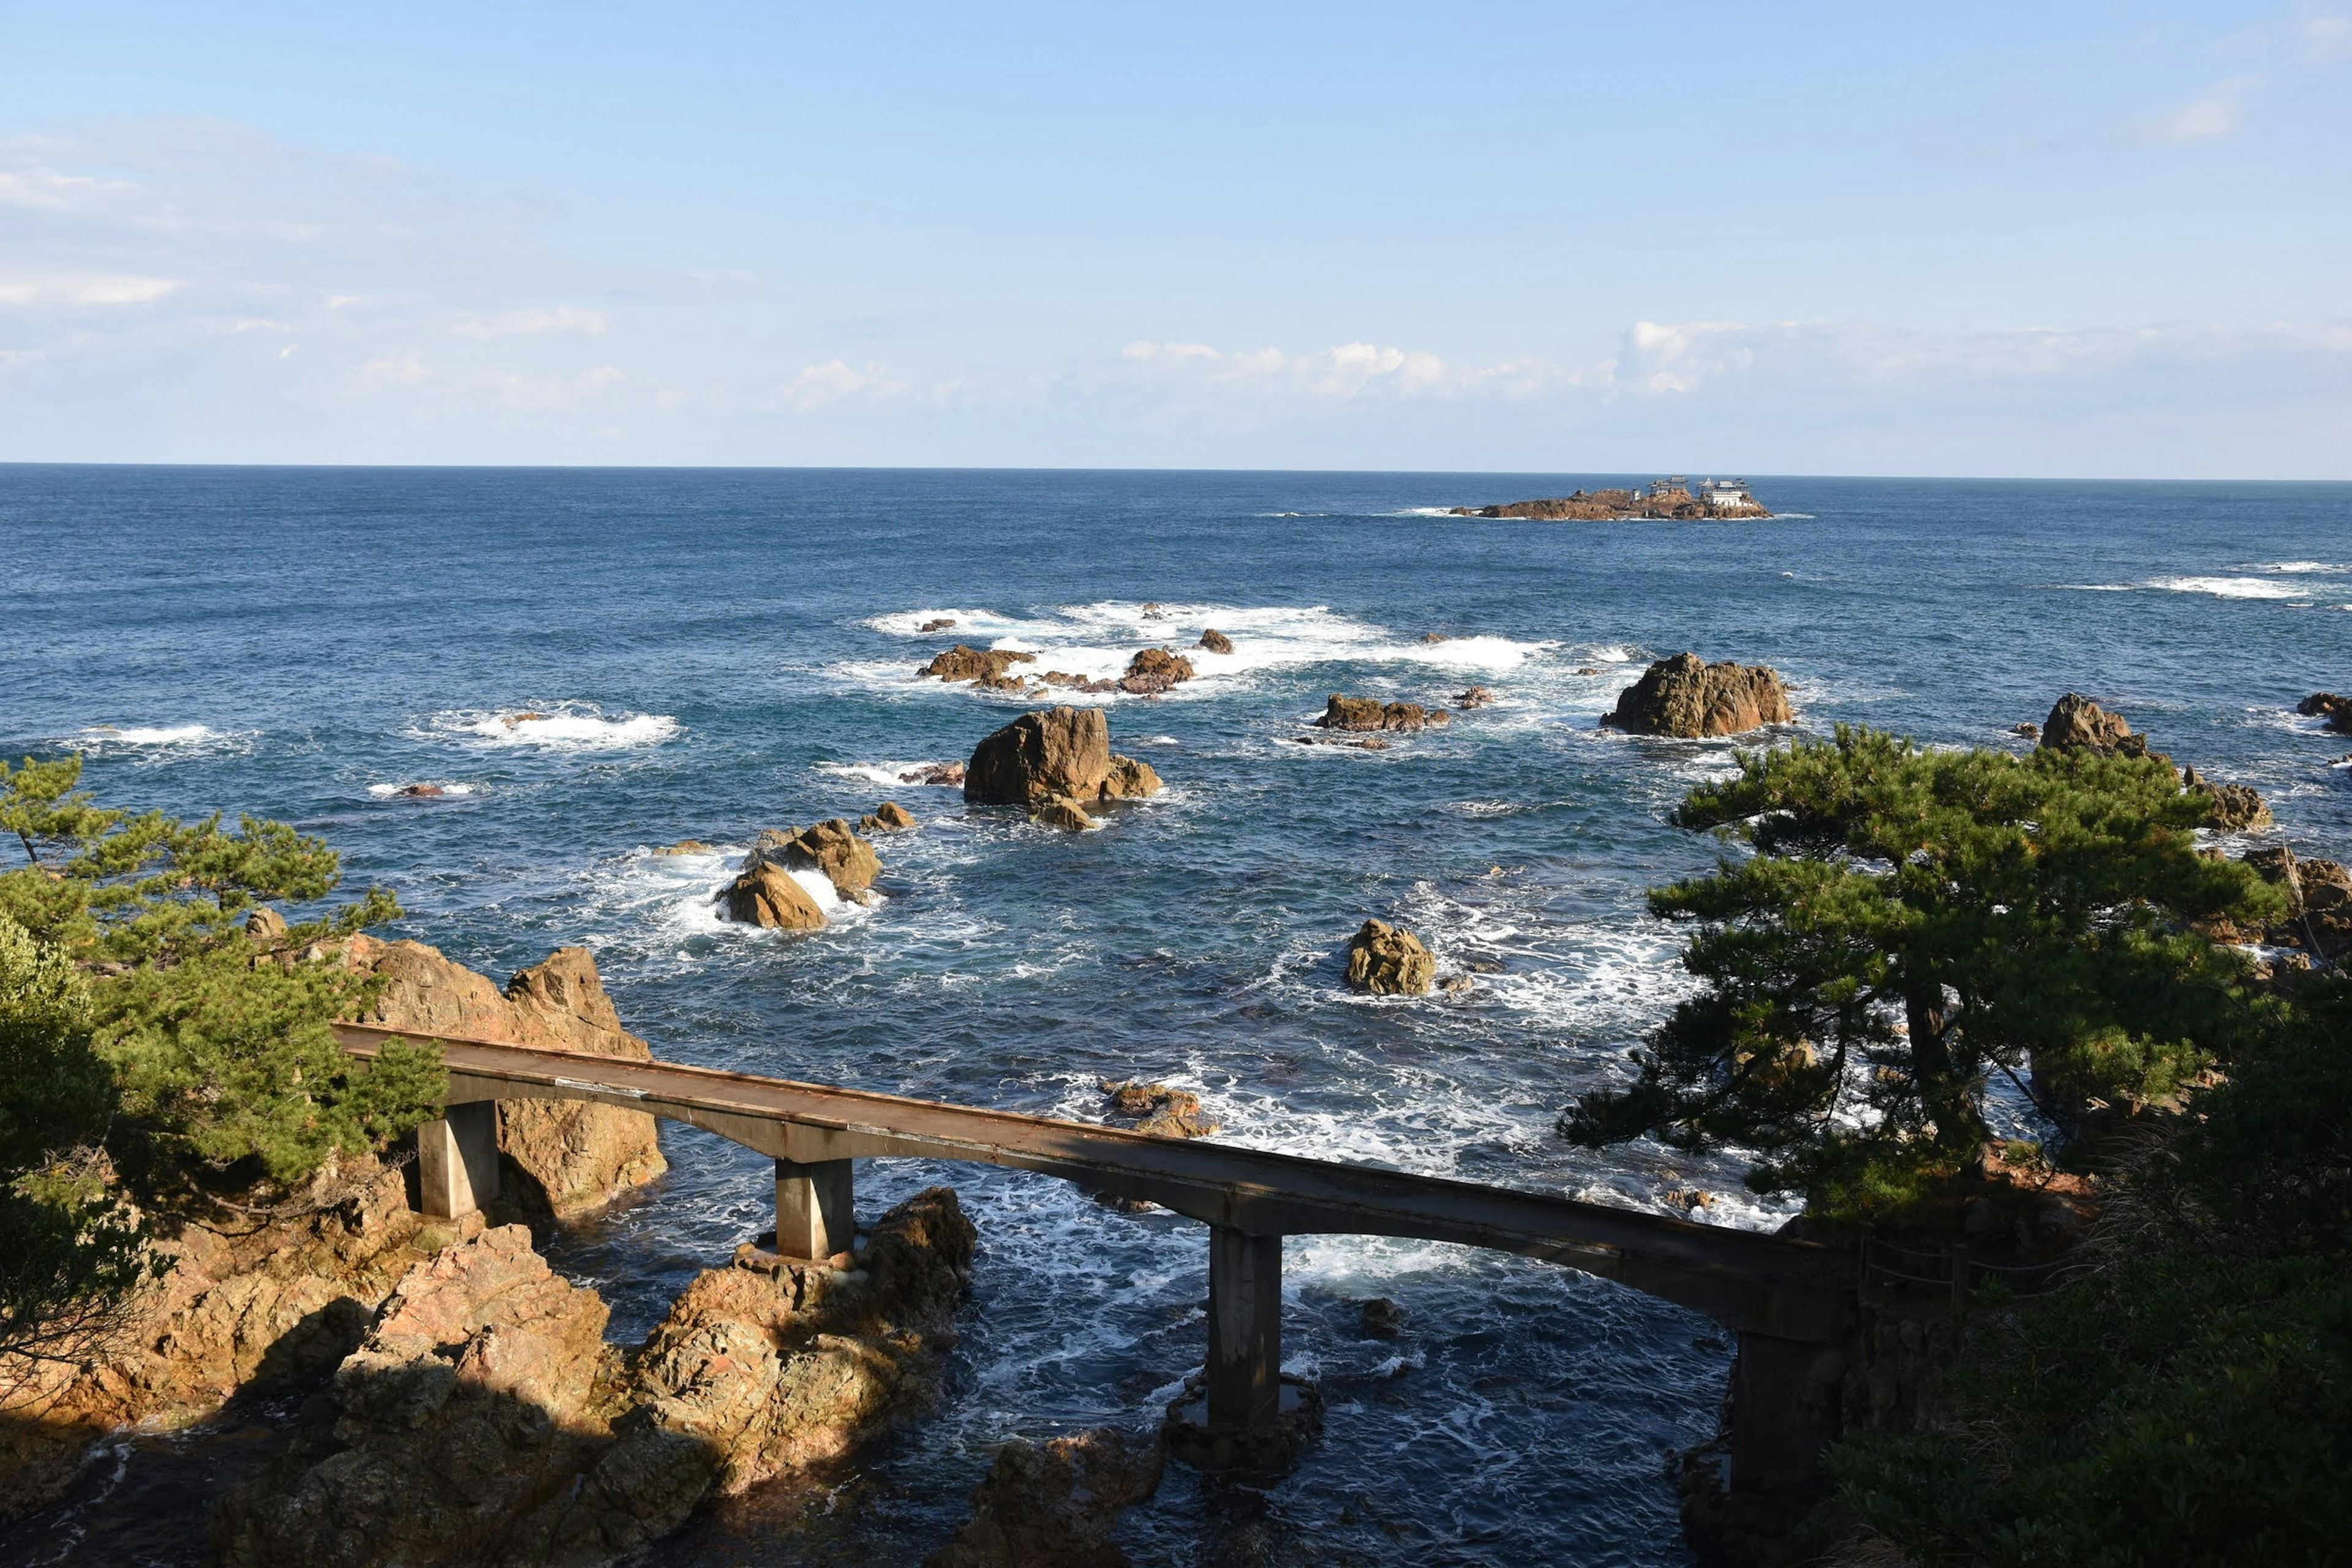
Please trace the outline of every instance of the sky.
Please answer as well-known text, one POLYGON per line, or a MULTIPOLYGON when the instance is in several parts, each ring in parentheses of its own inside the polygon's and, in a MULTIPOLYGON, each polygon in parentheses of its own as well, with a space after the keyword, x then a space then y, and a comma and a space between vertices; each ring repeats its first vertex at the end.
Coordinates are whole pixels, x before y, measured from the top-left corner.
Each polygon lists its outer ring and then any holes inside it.
POLYGON ((1083 5, 143 4, 0 2, 0 461, 883 465, 2352 479, 2352 3, 1842 5, 1083 5))

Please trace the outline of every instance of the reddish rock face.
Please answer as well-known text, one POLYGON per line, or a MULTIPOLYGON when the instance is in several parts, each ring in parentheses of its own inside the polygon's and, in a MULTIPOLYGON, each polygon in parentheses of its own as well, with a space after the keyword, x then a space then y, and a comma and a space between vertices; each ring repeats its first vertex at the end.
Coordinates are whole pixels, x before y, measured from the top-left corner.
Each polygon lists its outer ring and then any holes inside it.
POLYGON ((1691 739, 1741 733, 1768 724, 1791 722, 1793 716, 1782 680, 1769 667, 1748 667, 1727 661, 1709 665, 1694 653, 1686 652, 1652 664, 1643 677, 1622 695, 1614 711, 1601 719, 1601 724, 1633 733, 1691 739))
POLYGON ((813 931, 824 929, 828 922, 817 902, 782 867, 761 860, 744 869, 724 892, 728 919, 766 929, 813 931))
POLYGON ((1194 669, 1190 660, 1163 647, 1151 647, 1139 651, 1132 658, 1125 675, 1118 683, 1119 689, 1131 694, 1150 695, 1169 690, 1175 685, 1194 677, 1194 669))

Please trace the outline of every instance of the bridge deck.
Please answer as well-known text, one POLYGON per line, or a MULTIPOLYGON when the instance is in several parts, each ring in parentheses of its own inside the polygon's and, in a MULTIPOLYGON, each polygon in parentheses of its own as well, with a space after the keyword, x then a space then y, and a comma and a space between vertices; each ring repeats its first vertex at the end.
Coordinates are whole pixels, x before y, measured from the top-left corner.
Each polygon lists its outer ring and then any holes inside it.
MULTIPOLYGON (((971 1161, 1053 1174, 1100 1193, 1153 1202, 1195 1219, 1259 1237, 1338 1232, 1423 1239, 1503 1250, 1565 1265, 1676 1301, 1738 1331, 1822 1344, 1837 1342, 1855 1267, 1846 1249, 1688 1222, 1563 1197, 1194 1140, 1163 1139, 1124 1130, 655 1061, 638 1061, 442 1037, 450 1105, 504 1099, 569 1099, 621 1106, 699 1126, 775 1158, 808 1163, 875 1155, 971 1161)), ((368 1057, 384 1038, 415 1032, 344 1024, 337 1031, 347 1050, 368 1057)))

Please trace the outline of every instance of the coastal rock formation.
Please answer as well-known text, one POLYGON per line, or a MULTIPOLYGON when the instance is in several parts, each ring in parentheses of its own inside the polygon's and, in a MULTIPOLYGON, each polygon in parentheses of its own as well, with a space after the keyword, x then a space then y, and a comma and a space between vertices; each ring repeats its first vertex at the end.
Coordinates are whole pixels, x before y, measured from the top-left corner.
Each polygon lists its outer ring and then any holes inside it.
POLYGON ((952 628, 957 623, 953 617, 939 617, 923 623, 919 628, 919 633, 926 635, 952 628))
POLYGON ((1220 1130, 1221 1123, 1204 1114, 1197 1095, 1156 1082, 1101 1079, 1097 1086, 1109 1099, 1108 1115, 1115 1121, 1126 1121, 1137 1131, 1161 1137, 1192 1138, 1208 1136, 1220 1130))
POLYGON ((2284 889, 2290 899, 2290 916, 2265 934, 2273 944, 2304 948, 2320 960, 2331 960, 2352 951, 2352 871, 2336 861, 2297 858, 2289 847, 2279 846, 2252 850, 2244 858, 2246 864, 2267 880, 2284 889))
POLYGON ((1793 716, 1782 680, 1770 667, 1740 665, 1730 661, 1709 664, 1690 651, 1651 664, 1642 678, 1622 694, 1614 710, 1600 722, 1632 733, 1692 739, 1742 733, 1769 724, 1791 722, 1793 716))
POLYGON ((1229 637, 1215 629, 1204 629, 1196 646, 1205 650, 1220 654, 1231 654, 1234 651, 1234 645, 1229 637))
POLYGON ((2134 733, 2126 719, 2074 692, 2061 696, 2043 723, 2039 743, 2042 748, 2056 751, 2083 750, 2106 755, 2136 758, 2164 755, 2150 751, 2145 735, 2134 733))
POLYGON ((1081 832, 1099 826, 1098 820, 1089 815, 1076 800, 1066 795, 1054 795, 1036 803, 1029 814, 1032 823, 1081 832))
POLYGON ((2352 699, 2328 692, 2314 693, 2298 703, 2296 712, 2302 716, 2325 718, 2330 730, 2342 733, 2352 733, 2352 699))
POLYGON ((2219 784, 2200 776, 2194 766, 2182 770, 2181 781, 2183 789, 2207 797, 2210 825, 2223 831, 2252 831, 2273 826, 2273 815, 2257 792, 2250 786, 2219 784))
POLYGON ((1408 931, 1378 920, 1367 920, 1350 941, 1348 947, 1347 983, 1356 989, 1377 994, 1428 994, 1435 971, 1435 958, 1417 938, 1408 931))
POLYGON ((828 923, 821 907, 782 867, 761 859, 750 864, 722 892, 728 920, 765 928, 804 931, 824 929, 828 923))
POLYGON ((1118 691, 1121 688, 1118 680, 1108 678, 1093 678, 1055 670, 1048 670, 1040 679, 1045 686, 1094 693, 1106 693, 1118 691))
POLYGON ((1452 700, 1458 709, 1469 710, 1491 704, 1496 700, 1494 692, 1481 685, 1474 685, 1465 691, 1454 696, 1452 700))
POLYGON ((1428 726, 1442 726, 1450 722, 1450 715, 1444 709, 1424 710, 1420 704, 1406 702, 1381 703, 1376 699, 1349 697, 1333 692, 1328 697, 1326 712, 1313 722, 1318 728, 1361 731, 1416 731, 1428 726))
POLYGON ((846 819, 835 818, 817 823, 805 829, 769 830, 761 832, 743 867, 747 871, 762 860, 789 870, 812 869, 824 873, 840 897, 854 899, 870 888, 883 868, 871 845, 858 837, 846 819))
POLYGON ((974 751, 964 777, 964 797, 972 804, 1024 805, 1035 811, 1057 796, 1076 806, 1100 800, 1142 797, 1158 792, 1161 783, 1148 764, 1109 752, 1107 720, 1098 709, 1057 708, 1028 712, 982 740, 974 751))
POLYGON ((1175 685, 1194 677, 1194 669, 1190 660, 1164 647, 1148 647, 1134 654, 1124 676, 1118 683, 1119 689, 1132 694, 1151 695, 1167 691, 1175 685))
POLYGON ((416 783, 403 786, 394 792, 398 797, 412 798, 439 798, 446 796, 449 792, 442 786, 428 783, 416 783))
POLYGON ((1005 649, 977 649, 965 645, 959 645, 936 656, 918 671, 918 678, 936 678, 945 682, 1002 680, 1013 664, 1034 662, 1034 654, 1005 649))
POLYGON ((1589 521, 1737 519, 1763 519, 1774 515, 1759 504, 1714 504, 1680 488, 1662 488, 1645 496, 1627 489, 1603 489, 1589 491, 1579 489, 1567 498, 1546 498, 1473 508, 1451 508, 1448 515, 1541 521, 1589 521))
POLYGON ((923 765, 899 774, 899 783, 961 788, 965 780, 966 765, 961 762, 923 765))
POLYGON ((1105 1426, 1039 1444, 1015 1436, 999 1449, 986 1478, 972 1494, 972 1513, 950 1543, 926 1559, 924 1568, 1117 1568, 1127 1560, 1109 1536, 1118 1513, 1150 1498, 1160 1484, 1167 1454, 1159 1435, 1144 1436, 1105 1426))
MULTIPOLYGON (((570 946, 511 977, 503 994, 487 978, 413 941, 385 943, 361 934, 343 949, 347 966, 382 978, 385 986, 360 1018, 424 1038, 443 1036, 488 1039, 526 1047, 637 1060, 651 1059, 647 1043, 625 1030, 587 950, 570 946)), ((528 1215, 562 1219, 584 1213, 661 1174, 667 1167, 656 1142, 655 1120, 648 1113, 578 1101, 512 1100, 497 1105, 504 1199, 528 1215)))
POLYGON ((708 1270, 688 1287, 633 1362, 602 1341, 607 1313, 595 1293, 553 1276, 520 1226, 489 1231, 409 1270, 280 1458, 224 1500, 215 1518, 217 1559, 236 1568, 324 1563, 357 1568, 457 1562, 550 1568, 606 1563, 667 1533, 704 1498, 844 1453, 878 1428, 908 1392, 923 1384, 967 1275, 974 1237, 950 1191, 935 1188, 890 1211, 845 1272, 818 1266, 708 1270))
POLYGON ((692 838, 681 840, 674 844, 654 849, 651 853, 659 857, 673 857, 705 854, 712 852, 714 847, 707 842, 692 838))
POLYGON ((874 812, 861 817, 859 826, 866 831, 901 831, 916 828, 918 822, 911 813, 895 803, 887 801, 880 804, 874 812))
POLYGON ((136 1303, 132 1319, 113 1342, 78 1363, 30 1363, 0 1356, 0 1385, 11 1389, 6 1420, 0 1423, 0 1521, 50 1502, 73 1479, 89 1446, 111 1430, 134 1423, 167 1429, 208 1416, 241 1388, 277 1382, 331 1365, 357 1346, 375 1309, 411 1267, 465 1231, 459 1222, 427 1222, 409 1209, 402 1172, 369 1158, 323 1170, 304 1195, 307 1213, 258 1222, 236 1215, 215 1226, 186 1218, 166 1218, 157 1246, 173 1266, 136 1303))

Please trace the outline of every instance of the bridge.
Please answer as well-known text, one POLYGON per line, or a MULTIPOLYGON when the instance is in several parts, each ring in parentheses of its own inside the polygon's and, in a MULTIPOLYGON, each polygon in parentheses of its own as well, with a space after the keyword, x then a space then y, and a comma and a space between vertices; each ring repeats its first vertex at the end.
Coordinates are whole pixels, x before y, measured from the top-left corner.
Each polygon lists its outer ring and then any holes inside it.
MULTIPOLYGON (((1811 1486, 1821 1447, 1835 1433, 1835 1387, 1854 1321, 1858 1264, 1853 1250, 1753 1232, 1727 1229, 1544 1194, 1046 1118, 705 1068, 439 1037, 448 1079, 444 1116, 418 1131, 422 1206, 428 1215, 455 1218, 498 1194, 496 1100, 571 1100, 618 1106, 699 1127, 774 1159, 778 1253, 819 1261, 850 1250, 855 1237, 855 1159, 904 1157, 982 1163, 1062 1178, 1096 1194, 1157 1204, 1211 1226, 1204 1426, 1242 1438, 1271 1432, 1282 1411, 1279 1284, 1284 1236, 1351 1233, 1452 1243, 1520 1254, 1619 1282, 1706 1315, 1737 1335, 1729 1479, 1740 1492, 1811 1486)), ((335 1026, 344 1050, 364 1058, 408 1031, 352 1023, 335 1026)))

